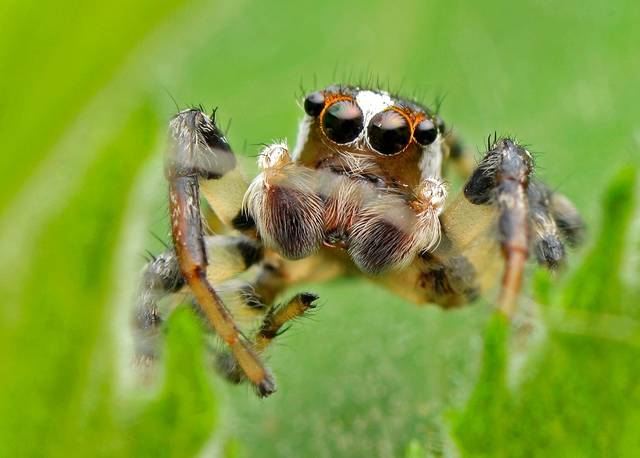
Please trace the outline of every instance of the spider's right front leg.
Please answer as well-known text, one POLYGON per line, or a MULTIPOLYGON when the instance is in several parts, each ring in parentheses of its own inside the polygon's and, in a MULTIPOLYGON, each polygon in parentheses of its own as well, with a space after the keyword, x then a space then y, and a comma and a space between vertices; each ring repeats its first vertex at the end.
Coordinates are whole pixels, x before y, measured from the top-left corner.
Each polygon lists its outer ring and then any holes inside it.
POLYGON ((200 207, 200 179, 211 180, 220 179, 235 169, 235 157, 223 135, 209 117, 199 110, 191 109, 179 113, 171 122, 171 144, 166 163, 166 176, 169 183, 170 195, 170 214, 175 251, 180 269, 198 304, 220 338, 227 344, 246 377, 256 388, 260 395, 267 396, 276 390, 273 377, 254 351, 251 344, 240 332, 231 314, 214 289, 207 278, 208 261, 204 238, 204 231, 200 207))
POLYGON ((482 289, 486 289, 499 266, 498 259, 502 259, 503 271, 498 302, 500 311, 507 316, 513 315, 521 286, 524 268, 530 252, 535 252, 539 263, 548 269, 554 269, 563 263, 565 256, 564 243, 574 244, 579 242, 583 229, 583 224, 579 214, 570 202, 564 196, 554 193, 542 183, 532 179, 534 169, 532 156, 525 148, 508 138, 496 139, 467 181, 464 190, 443 214, 443 228, 446 238, 434 255, 449 268, 452 260, 463 260, 464 269, 456 268, 451 269, 453 274, 472 279, 482 289))

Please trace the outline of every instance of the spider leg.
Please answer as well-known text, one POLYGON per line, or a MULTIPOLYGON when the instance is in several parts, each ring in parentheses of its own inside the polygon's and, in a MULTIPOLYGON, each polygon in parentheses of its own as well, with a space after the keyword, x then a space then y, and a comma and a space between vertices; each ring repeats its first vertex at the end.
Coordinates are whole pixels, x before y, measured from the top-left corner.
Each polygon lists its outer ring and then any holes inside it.
POLYGON ((179 113, 171 122, 171 150, 166 162, 166 174, 169 186, 171 224, 175 250, 181 272, 197 302, 220 338, 228 345, 247 378, 256 388, 260 396, 267 396, 275 391, 275 383, 272 375, 256 354, 248 340, 241 334, 232 316, 207 278, 207 272, 209 264, 204 241, 204 231, 200 207, 200 194, 199 179, 219 179, 235 168, 235 158, 226 140, 215 125, 205 114, 198 110, 189 110, 179 113))
POLYGON ((565 242, 575 244, 581 239, 584 227, 580 216, 566 197, 553 192, 543 184, 530 179, 533 169, 533 161, 527 151, 509 139, 499 139, 492 145, 468 180, 463 190, 445 210, 441 217, 442 237, 437 248, 421 254, 407 269, 384 276, 383 283, 406 298, 417 303, 431 302, 446 307, 458 306, 472 301, 490 289, 502 267, 502 279, 498 301, 501 312, 509 316, 513 313, 522 278, 524 266, 530 252, 535 253, 539 263, 551 270, 561 265, 565 256, 565 242))
POLYGON ((256 343, 255 347, 258 352, 263 352, 283 330, 283 326, 293 320, 302 316, 308 311, 316 307, 314 303, 318 298, 316 294, 304 292, 296 295, 286 303, 278 306, 272 307, 266 315, 256 335, 256 343))
POLYGON ((563 238, 570 247, 578 246, 583 242, 585 234, 585 223, 577 210, 570 200, 562 194, 552 192, 549 201, 549 210, 563 238))
POLYGON ((529 152, 509 139, 499 139, 494 143, 467 182, 464 188, 464 195, 472 203, 477 205, 492 204, 496 206, 498 211, 498 221, 497 228, 501 251, 505 263, 498 303, 500 311, 509 317, 513 314, 520 288, 525 264, 528 257, 531 237, 529 223, 530 209, 528 192, 530 175, 533 171, 533 161, 529 152))
MULTIPOLYGON (((253 307, 259 306, 260 310, 264 312, 263 320, 257 329, 252 340, 254 350, 260 354, 264 354, 271 343, 288 328, 283 327, 288 323, 302 316, 310 310, 317 306, 313 303, 318 299, 317 295, 310 293, 299 293, 283 304, 268 306, 264 304, 254 303, 253 307)), ((216 364, 218 371, 228 380, 233 383, 240 383, 246 380, 246 375, 239 365, 236 359, 230 352, 216 352, 216 364)))
POLYGON ((156 256, 143 268, 134 315, 135 347, 136 363, 142 365, 148 365, 155 359, 157 350, 157 338, 163 320, 158 305, 163 298, 182 289, 185 283, 180 271, 176 257, 172 249, 156 256))
POLYGON ((533 245, 533 250, 539 264, 551 270, 557 269, 564 262, 566 254, 560 231, 552 214, 550 209, 551 199, 551 191, 543 184, 539 182, 531 181, 528 192, 530 204, 531 222, 531 226, 534 238, 533 245))
MULTIPOLYGON (((263 355, 278 336, 288 329, 289 323, 303 316, 316 307, 314 302, 318 299, 317 295, 307 292, 297 294, 284 303, 275 303, 276 297, 288 287, 298 282, 317 281, 326 281, 343 273, 343 264, 338 262, 334 258, 326 257, 321 254, 298 261, 287 260, 274 253, 269 253, 258 267, 258 271, 254 279, 248 283, 237 284, 235 288, 222 293, 225 300, 235 317, 246 324, 251 320, 255 321, 258 316, 260 321, 252 334, 253 347, 258 354, 263 355)), ((230 382, 241 383, 247 379, 232 354, 228 352, 214 351, 218 371, 230 382)), ((228 289, 222 284, 220 290, 228 289)))
MULTIPOLYGON (((157 338, 163 321, 159 303, 166 297, 182 291, 186 284, 183 276, 174 250, 170 249, 156 256, 143 268, 140 281, 134 317, 134 323, 136 342, 136 358, 139 363, 147 363, 155 358, 157 349, 157 338)), ((243 236, 207 236, 205 240, 207 255, 209 259, 215 259, 216 263, 207 269, 207 278, 211 284, 217 284, 229 279, 244 271, 261 260, 263 255, 261 246, 256 241, 243 236)))

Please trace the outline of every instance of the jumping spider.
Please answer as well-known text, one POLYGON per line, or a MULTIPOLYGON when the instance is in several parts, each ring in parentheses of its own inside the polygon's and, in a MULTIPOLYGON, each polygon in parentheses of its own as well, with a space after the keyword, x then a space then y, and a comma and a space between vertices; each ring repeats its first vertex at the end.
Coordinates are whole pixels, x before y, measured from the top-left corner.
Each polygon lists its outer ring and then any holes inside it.
POLYGON ((217 355, 218 368, 231 382, 249 381, 263 397, 276 391, 275 379, 260 358, 270 344, 285 328, 287 323, 312 309, 317 296, 309 293, 298 294, 283 304, 273 305, 277 296, 295 282, 326 280, 339 275, 364 275, 414 303, 434 303, 446 308, 470 303, 494 284, 504 264, 498 304, 503 314, 512 314, 528 254, 533 250, 540 264, 554 270, 565 258, 564 242, 577 244, 583 229, 582 219, 568 199, 531 178, 534 166, 530 152, 510 138, 494 138, 477 166, 454 133, 445 129, 442 119, 428 108, 382 91, 350 86, 331 86, 306 96, 297 142, 291 153, 286 143, 268 144, 259 155, 260 174, 248 183, 236 166, 236 156, 214 120, 199 109, 182 110, 170 121, 170 146, 166 161, 173 246, 145 265, 136 312, 139 357, 148 360, 154 355, 154 339, 162 320, 157 306, 162 297, 186 290, 212 330, 228 347, 217 355), (450 164, 467 180, 464 189, 448 204, 443 174, 450 164), (242 283, 235 277, 251 268, 251 280, 242 283), (208 204, 209 217, 200 208, 201 195, 208 204), (248 329, 237 324, 253 321, 254 326, 248 329), (225 227, 213 233, 211 226, 225 227))

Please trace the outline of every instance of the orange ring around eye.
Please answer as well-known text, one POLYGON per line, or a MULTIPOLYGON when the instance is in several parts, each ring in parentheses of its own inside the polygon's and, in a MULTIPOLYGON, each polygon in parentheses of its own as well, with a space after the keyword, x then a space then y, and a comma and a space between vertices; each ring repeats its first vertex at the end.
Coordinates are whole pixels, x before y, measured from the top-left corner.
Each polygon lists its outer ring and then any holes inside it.
MULTIPOLYGON (((361 109, 353 97, 341 95, 330 94, 326 99, 325 106, 319 116, 321 132, 328 140, 336 144, 342 145, 350 143, 357 138, 364 127, 363 122, 363 114, 361 109), (331 121, 335 125, 327 128, 327 112, 333 107, 342 102, 347 102, 352 105, 357 111, 356 116, 340 116, 339 112, 332 113, 331 121)), ((350 114, 344 111, 340 114, 350 114)))
POLYGON ((395 156, 404 152, 410 146, 413 136, 413 125, 411 117, 400 107, 391 106, 375 114, 371 119, 367 127, 367 144, 377 153, 384 156, 395 156), (394 135, 393 129, 383 129, 381 123, 379 126, 377 122, 382 123, 385 114, 392 112, 400 116, 404 122, 404 126, 399 125, 397 129, 404 129, 405 126, 408 130, 406 140, 400 139, 395 139, 397 145, 403 145, 400 149, 396 151, 393 143, 385 146, 383 142, 394 141, 394 139, 388 135, 394 135))

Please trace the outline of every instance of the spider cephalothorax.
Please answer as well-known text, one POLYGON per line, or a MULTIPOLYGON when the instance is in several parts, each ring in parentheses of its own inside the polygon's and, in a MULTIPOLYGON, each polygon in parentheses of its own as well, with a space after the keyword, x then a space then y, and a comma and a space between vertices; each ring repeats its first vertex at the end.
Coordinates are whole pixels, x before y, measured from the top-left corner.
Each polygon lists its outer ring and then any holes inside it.
POLYGON ((445 154, 443 123, 434 114, 414 103, 392 97, 387 93, 342 86, 332 86, 324 90, 307 95, 304 102, 305 113, 295 151, 290 155, 286 145, 276 144, 264 149, 259 160, 262 173, 250 186, 244 203, 264 240, 287 258, 299 259, 316 252, 321 243, 345 249, 358 267, 366 273, 376 274, 392 268, 398 269, 410 263, 418 252, 431 249, 438 243, 440 234, 439 216, 444 206, 446 191, 440 172, 445 154))
POLYGON ((443 120, 425 107, 381 91, 349 86, 331 86, 306 96, 303 103, 305 113, 293 151, 284 142, 265 146, 258 159, 260 174, 248 183, 236 167, 235 154, 213 120, 198 109, 183 110, 170 121, 170 145, 165 172, 169 182, 173 248, 150 261, 143 273, 136 317, 142 361, 154 355, 153 339, 161 322, 159 305, 162 298, 179 290, 191 293, 194 305, 229 349, 218 354, 218 368, 234 382, 249 380, 263 396, 275 391, 274 379, 259 357, 288 322, 314 307, 315 295, 304 292, 279 305, 273 305, 277 296, 296 281, 326 280, 339 275, 363 274, 415 303, 435 303, 447 308, 471 302, 495 283, 500 265, 504 265, 499 301, 502 312, 511 315, 519 291, 524 264, 532 249, 541 265, 555 269, 565 257, 564 242, 577 243, 582 231, 582 221, 569 201, 532 178, 534 163, 528 151, 511 139, 494 139, 477 168, 454 134, 445 130, 443 120), (463 190, 448 205, 443 170, 449 162, 467 179, 463 190), (201 194, 209 204, 216 233, 206 228, 200 208, 201 194), (254 272, 248 281, 238 280, 239 273, 254 272))

